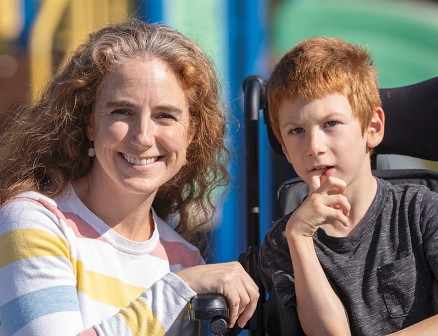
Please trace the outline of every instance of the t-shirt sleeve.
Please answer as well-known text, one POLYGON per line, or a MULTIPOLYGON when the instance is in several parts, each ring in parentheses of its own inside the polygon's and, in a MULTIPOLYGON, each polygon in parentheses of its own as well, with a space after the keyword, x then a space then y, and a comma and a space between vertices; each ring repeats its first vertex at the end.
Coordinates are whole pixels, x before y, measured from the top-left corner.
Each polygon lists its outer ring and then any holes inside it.
POLYGON ((430 191, 425 193, 422 198, 421 209, 421 221, 422 225, 421 229, 423 232, 423 244, 425 251, 426 257, 434 275, 435 279, 438 280, 438 211, 438 193, 430 191))
POLYGON ((295 291, 292 264, 287 241, 284 232, 289 215, 277 221, 265 237, 260 249, 259 261, 260 271, 262 281, 268 292, 276 291, 277 299, 283 308, 288 308, 295 305, 295 291))
POLYGON ((289 215, 275 223, 272 229, 268 232, 260 249, 259 262, 261 280, 270 295, 265 305, 266 324, 266 328, 269 334, 281 336, 301 336, 305 335, 301 327, 298 316, 296 306, 296 299, 292 265, 287 242, 284 231, 289 215))

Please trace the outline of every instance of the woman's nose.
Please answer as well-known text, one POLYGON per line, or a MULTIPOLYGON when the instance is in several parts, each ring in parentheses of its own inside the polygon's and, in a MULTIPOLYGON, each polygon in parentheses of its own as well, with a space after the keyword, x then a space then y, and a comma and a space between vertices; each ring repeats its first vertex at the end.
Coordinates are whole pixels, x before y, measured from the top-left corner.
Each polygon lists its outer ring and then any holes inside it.
POLYGON ((153 122, 154 121, 149 118, 143 118, 136 121, 136 124, 134 128, 134 132, 133 136, 134 140, 134 143, 145 146, 149 146, 153 144, 154 140, 155 132, 155 127, 153 122))

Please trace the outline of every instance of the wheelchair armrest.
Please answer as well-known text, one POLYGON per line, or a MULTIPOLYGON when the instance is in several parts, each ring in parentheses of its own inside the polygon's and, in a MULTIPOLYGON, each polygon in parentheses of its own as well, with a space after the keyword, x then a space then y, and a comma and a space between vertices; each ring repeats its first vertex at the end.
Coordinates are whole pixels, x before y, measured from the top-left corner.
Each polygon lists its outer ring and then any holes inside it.
MULTIPOLYGON (((219 294, 198 294, 192 298, 190 303, 189 316, 190 320, 210 320, 210 331, 215 335, 237 336, 243 329, 254 330, 262 330, 263 326, 263 317, 261 307, 258 307, 258 311, 253 315, 244 328, 240 328, 237 324, 232 328, 228 328, 229 310, 225 298, 219 294)), ((263 288, 258 276, 257 267, 258 247, 250 246, 248 248, 248 252, 239 254, 239 261, 244 268, 256 282, 259 288, 263 288)), ((261 293, 258 305, 262 305, 264 301, 264 294, 261 293)))
POLYGON ((225 334, 228 330, 228 326, 229 310, 227 306, 227 302, 223 296, 219 294, 198 294, 197 296, 193 297, 190 303, 189 316, 190 320, 210 320, 210 331, 215 335, 221 335, 225 334))

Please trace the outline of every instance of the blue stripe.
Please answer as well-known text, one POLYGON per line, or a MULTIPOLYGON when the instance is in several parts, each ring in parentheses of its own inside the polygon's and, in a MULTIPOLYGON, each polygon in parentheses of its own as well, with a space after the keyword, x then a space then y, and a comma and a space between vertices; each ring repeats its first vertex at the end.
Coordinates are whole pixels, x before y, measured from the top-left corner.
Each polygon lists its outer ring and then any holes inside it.
POLYGON ((19 297, 9 302, 0 308, 0 324, 2 329, 8 334, 13 334, 30 322, 40 317, 58 312, 69 311, 79 311, 79 307, 76 289, 70 286, 58 286, 39 290, 19 297))

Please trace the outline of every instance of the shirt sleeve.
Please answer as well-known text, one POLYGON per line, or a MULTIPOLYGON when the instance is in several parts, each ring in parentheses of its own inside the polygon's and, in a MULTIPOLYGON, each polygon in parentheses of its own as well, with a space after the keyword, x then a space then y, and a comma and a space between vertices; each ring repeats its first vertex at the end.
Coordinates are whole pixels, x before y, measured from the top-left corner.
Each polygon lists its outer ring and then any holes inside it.
POLYGON ((58 225, 56 216, 38 202, 30 200, 25 202, 17 200, 5 204, 0 210, 0 335, 44 335, 48 336, 95 335, 117 336, 126 335, 164 335, 185 310, 189 301, 195 294, 176 274, 169 273, 162 277, 127 306, 122 308, 119 312, 89 329, 84 328, 76 285, 77 281, 67 238, 58 225))
POLYGON ((266 327, 269 335, 288 336, 305 336, 300 324, 296 307, 296 301, 294 281, 292 263, 286 238, 284 232, 289 215, 286 217, 276 222, 270 231, 266 236, 260 250, 259 261, 260 273, 262 282, 269 294, 268 300, 265 305, 266 327))
POLYGON ((164 335, 170 328, 174 322, 185 309, 189 300, 193 297, 193 293, 182 281, 178 276, 173 273, 168 273, 151 287, 146 291, 142 293, 138 299, 134 301, 127 307, 121 309, 119 313, 107 320, 94 327, 99 335, 164 335))
POLYGON ((438 279, 438 248, 437 250, 438 242, 438 193, 428 191, 423 195, 421 205, 421 212, 420 216, 421 224, 422 225, 421 229, 423 233, 423 244, 425 251, 426 257, 436 280, 438 279))
POLYGON ((268 292, 276 292, 277 299, 283 308, 289 308, 296 305, 294 281, 292 263, 287 242, 284 231, 288 219, 291 215, 288 215, 277 221, 265 237, 260 249, 260 272, 262 281, 268 292))

